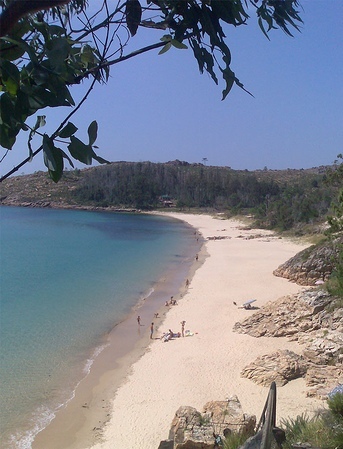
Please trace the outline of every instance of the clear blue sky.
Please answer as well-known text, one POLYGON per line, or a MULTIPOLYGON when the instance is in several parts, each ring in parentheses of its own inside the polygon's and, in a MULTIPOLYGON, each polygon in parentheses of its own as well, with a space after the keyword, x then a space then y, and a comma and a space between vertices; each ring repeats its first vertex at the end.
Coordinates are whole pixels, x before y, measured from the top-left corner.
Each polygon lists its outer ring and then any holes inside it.
MULTIPOLYGON (((172 50, 159 56, 157 51, 136 57, 113 67, 108 85, 98 85, 80 112, 72 120, 79 128, 78 137, 86 139, 88 124, 95 118, 99 123, 98 153, 109 160, 165 162, 176 159, 192 162, 202 162, 203 157, 208 159, 207 165, 229 166, 235 169, 263 169, 305 168, 331 164, 339 153, 343 153, 343 0, 300 0, 304 10, 301 14, 304 22, 301 34, 295 31, 292 39, 279 30, 272 31, 269 42, 257 26, 255 17, 251 16, 247 26, 227 29, 227 41, 232 53, 232 68, 245 87, 254 94, 254 99, 236 86, 225 100, 221 101, 222 84, 216 86, 207 74, 201 75, 191 50, 172 50)), ((0 166, 1 175, 27 155, 25 140, 21 140, 0 166)), ((150 30, 137 33, 133 40, 135 47, 159 41, 160 31, 150 30)), ((70 111, 65 108, 58 111, 51 108, 47 113, 46 132, 55 128, 61 118, 70 111)), ((44 168, 42 156, 38 155, 35 159, 18 173, 30 173, 44 168)))

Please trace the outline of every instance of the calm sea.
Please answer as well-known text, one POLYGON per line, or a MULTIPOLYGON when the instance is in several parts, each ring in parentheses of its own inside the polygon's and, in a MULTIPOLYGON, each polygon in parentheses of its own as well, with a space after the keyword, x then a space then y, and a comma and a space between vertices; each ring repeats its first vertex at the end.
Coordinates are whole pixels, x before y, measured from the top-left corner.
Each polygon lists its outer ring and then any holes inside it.
POLYGON ((0 343, 0 402, 1 448, 29 449, 35 434, 49 423, 55 411, 72 397, 76 386, 87 373, 96 355, 101 351, 105 334, 128 315, 138 301, 149 296, 158 280, 167 272, 168 268, 186 260, 193 241, 193 230, 182 222, 163 217, 139 214, 119 214, 99 212, 1 207, 0 241, 1 247, 0 270, 1 274, 0 343))

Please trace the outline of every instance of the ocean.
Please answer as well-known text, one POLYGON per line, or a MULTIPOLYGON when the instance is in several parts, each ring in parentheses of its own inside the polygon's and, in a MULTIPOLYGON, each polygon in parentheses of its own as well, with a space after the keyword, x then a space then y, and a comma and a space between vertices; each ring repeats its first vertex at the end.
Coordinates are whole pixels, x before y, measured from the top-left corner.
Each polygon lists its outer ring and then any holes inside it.
MULTIPOLYGON (((168 269, 180 271, 179 281, 186 274, 196 251, 193 229, 181 221, 155 215, 8 207, 0 207, 0 274, 0 405, 1 447, 5 449, 29 449, 35 435, 49 423, 57 410, 71 399, 79 382, 87 375, 94 360, 104 347, 104 336, 128 315, 141 300, 147 301, 161 279, 168 275, 168 269)), ((166 298, 161 298, 161 307, 166 298)))

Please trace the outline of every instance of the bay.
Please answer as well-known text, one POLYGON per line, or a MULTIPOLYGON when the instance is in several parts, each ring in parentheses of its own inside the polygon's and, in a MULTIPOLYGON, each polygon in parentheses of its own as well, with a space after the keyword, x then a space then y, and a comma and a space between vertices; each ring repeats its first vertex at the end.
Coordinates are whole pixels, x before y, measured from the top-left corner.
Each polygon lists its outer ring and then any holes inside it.
POLYGON ((103 348, 105 335, 128 315, 134 306, 144 298, 148 298, 161 277, 168 273, 168 268, 181 266, 188 260, 193 229, 180 221, 152 215, 9 207, 1 207, 0 241, 1 245, 0 271, 1 275, 0 332, 0 406, 1 444, 4 448, 29 449, 34 435, 48 424, 57 409, 71 399, 78 383, 87 373, 95 357, 103 348))

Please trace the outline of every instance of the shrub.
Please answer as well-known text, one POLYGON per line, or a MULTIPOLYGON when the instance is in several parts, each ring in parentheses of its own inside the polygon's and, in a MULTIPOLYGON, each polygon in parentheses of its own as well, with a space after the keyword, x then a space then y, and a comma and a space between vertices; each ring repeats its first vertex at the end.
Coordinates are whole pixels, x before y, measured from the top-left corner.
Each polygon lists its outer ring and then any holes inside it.
MULTIPOLYGON (((282 420, 281 425, 286 434, 286 441, 282 448, 286 449, 292 449, 293 445, 301 443, 310 445, 312 447, 327 449, 343 449, 343 417, 338 412, 338 416, 329 409, 320 412, 317 416, 310 418, 305 415, 298 416, 297 418, 293 419, 282 420)), ((340 404, 339 409, 341 412, 342 401, 341 403, 341 398, 336 401, 340 404)))
POLYGON ((248 438, 253 435, 248 434, 245 432, 232 432, 225 438, 224 445, 224 449, 237 449, 245 443, 248 438))
MULTIPOLYGON (((328 404, 329 408, 334 415, 338 418, 341 418, 343 421, 343 391, 342 392, 338 392, 332 395, 328 400, 328 404)), ((342 389, 343 390, 343 386, 342 389)))

